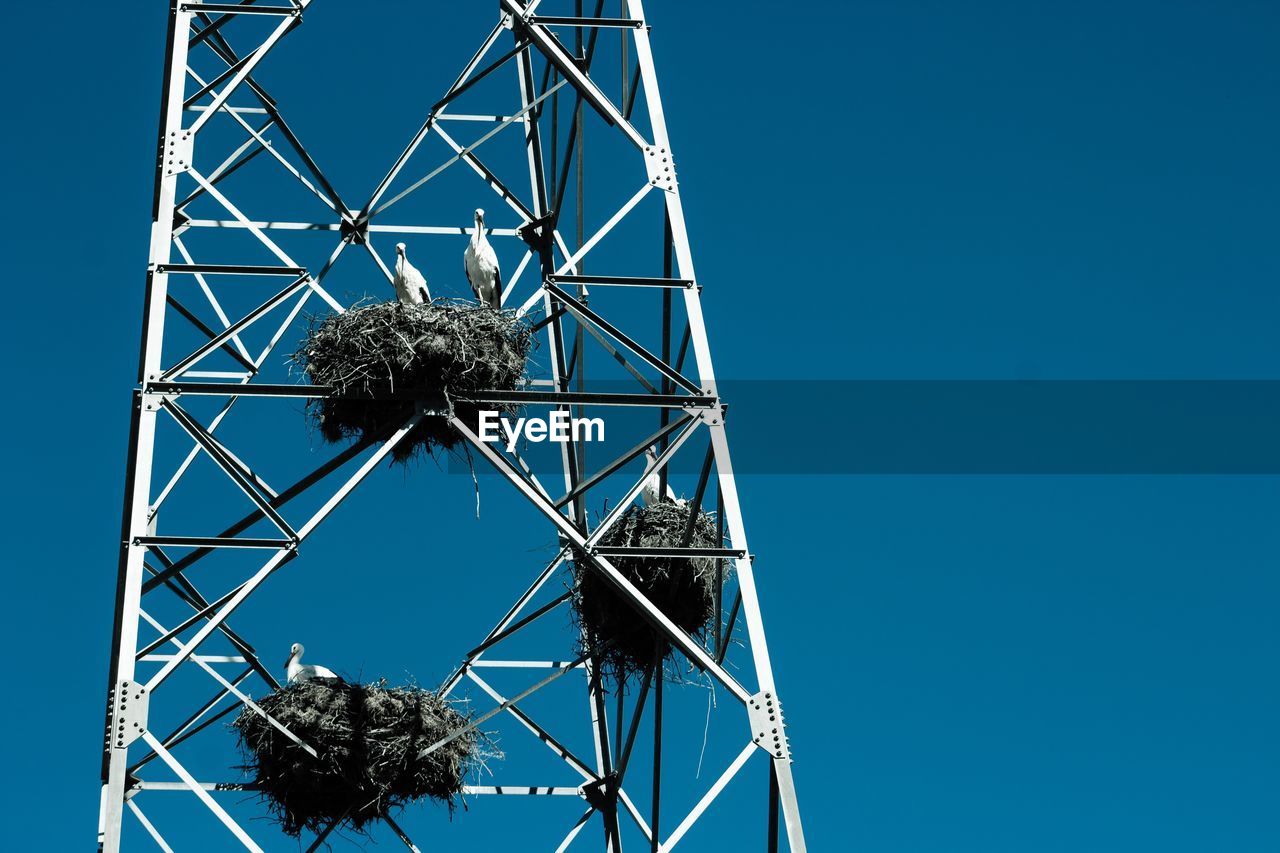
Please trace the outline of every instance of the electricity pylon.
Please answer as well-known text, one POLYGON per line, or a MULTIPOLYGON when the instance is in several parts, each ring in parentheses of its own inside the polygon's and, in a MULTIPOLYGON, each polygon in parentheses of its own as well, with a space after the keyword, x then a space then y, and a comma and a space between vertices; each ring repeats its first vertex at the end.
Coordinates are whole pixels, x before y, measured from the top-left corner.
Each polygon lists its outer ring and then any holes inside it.
MULTIPOLYGON (((470 400, 582 415, 606 411, 649 412, 657 427, 605 464, 590 464, 582 441, 560 445, 563 492, 544 484, 516 449, 486 442, 456 416, 451 422, 469 445, 555 529, 559 551, 443 684, 446 693, 470 680, 492 704, 475 708, 478 727, 513 721, 548 747, 575 784, 468 786, 467 795, 579 796, 587 806, 559 844, 563 851, 599 816, 606 851, 637 833, 652 850, 671 850, 709 811, 714 801, 747 764, 766 764, 770 781, 765 844, 777 849, 779 811, 792 852, 805 849, 786 735, 726 438, 725 411, 714 374, 695 269, 641 0, 624 2, 619 18, 593 14, 540 15, 552 0, 500 0, 498 22, 362 205, 350 206, 327 178, 258 78, 275 46, 300 24, 312 1, 207 3, 171 0, 138 385, 134 392, 102 771, 100 846, 112 852, 150 837, 164 849, 166 798, 191 794, 223 824, 232 839, 255 851, 268 841, 250 834, 223 793, 252 786, 198 778, 190 745, 228 715, 254 705, 246 682, 280 687, 251 644, 252 626, 232 618, 275 572, 305 554, 308 537, 382 464, 422 417, 449 417, 426 403, 389 437, 360 439, 273 488, 276 447, 255 446, 265 405, 296 421, 298 401, 326 396, 325 388, 282 381, 281 339, 298 329, 306 305, 345 311, 325 283, 348 248, 368 254, 374 274, 393 277, 375 243, 394 233, 418 240, 466 235, 466 226, 388 223, 386 214, 460 163, 493 191, 516 227, 490 230, 502 252, 520 259, 504 284, 504 304, 532 315, 550 373, 521 390, 478 393, 470 400), (740 741, 731 761, 674 823, 662 824, 664 732, 677 722, 663 716, 664 667, 660 659, 628 690, 609 682, 590 643, 574 661, 494 660, 489 651, 514 648, 573 595, 546 596, 573 559, 602 576, 675 651, 691 673, 742 706, 729 736, 740 741), (689 502, 717 509, 723 547, 650 549, 602 546, 599 542, 656 473, 664 490, 679 457, 705 445, 689 502), (716 618, 704 636, 693 637, 669 620, 612 562, 641 555, 718 561, 716 618), (268 164, 322 214, 314 219, 252 218, 235 199, 236 176, 253 160, 268 164), (536 692, 577 680, 585 687, 594 760, 578 758, 562 735, 526 708, 536 692), (635 386, 635 391, 596 391, 584 381, 587 347, 609 354, 605 367, 635 386), (616 188, 631 185, 603 223, 585 232, 584 187, 616 188), (544 677, 508 697, 478 672, 548 670, 544 677), (628 792, 640 741, 650 744, 647 814, 628 792), (295 242, 300 233, 330 235, 335 243, 308 265, 295 242), (197 587, 193 567, 221 563, 220 592, 208 596, 197 587), (660 296, 661 325, 639 323, 635 299, 660 296), (432 171, 418 169, 428 142, 444 144, 446 160, 432 171), (260 401, 250 430, 233 429, 244 400, 260 401), (515 141, 520 157, 487 159, 503 138, 515 141), (486 110, 458 111, 497 92, 504 102, 486 110), (574 199, 576 237, 567 234, 566 198, 574 199), (635 233, 661 235, 649 249, 636 249, 635 233), (458 127, 483 129, 470 143, 454 139, 458 127), (213 679, 213 696, 192 687, 192 678, 213 679), (607 498, 605 514, 593 524, 587 510, 607 498), (592 126, 593 159, 584 158, 586 127, 592 126), (751 680, 746 684, 729 670, 739 661, 751 680), (658 447, 656 462, 640 464, 648 447, 658 447), (164 765, 176 780, 148 778, 164 765), (637 737, 646 718, 652 734, 637 737)), ((397 821, 387 826, 409 849, 417 849, 397 821)), ((310 841, 312 849, 335 840, 332 827, 310 841)), ((514 769, 504 762, 495 768, 496 782, 514 769)))

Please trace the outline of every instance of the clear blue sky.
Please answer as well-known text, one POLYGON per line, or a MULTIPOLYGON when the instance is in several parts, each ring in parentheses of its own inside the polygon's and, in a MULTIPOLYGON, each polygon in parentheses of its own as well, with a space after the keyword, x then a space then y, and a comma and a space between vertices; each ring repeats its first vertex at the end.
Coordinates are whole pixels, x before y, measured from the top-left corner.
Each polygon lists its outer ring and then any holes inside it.
MULTIPOLYGON (((1280 7, 1268 2, 678 4, 647 3, 718 370, 741 379, 1280 379, 1280 157, 1280 7)), ((780 686, 792 728, 796 776, 812 849, 877 853, 1280 849, 1280 686, 1279 482, 1275 476, 769 476, 746 476, 740 484, 780 686)), ((18 762, 7 775, 10 850, 76 850, 92 843, 129 395, 136 365, 166 4, 156 0, 95 8, 19 4, 7 12, 4 182, 11 218, 3 233, 10 323, 2 340, 14 385, 5 421, 8 606, 4 625, 13 677, 4 713, 18 762)), ((268 657, 299 638, 336 669, 435 683, 496 615, 551 536, 540 526, 476 554, 511 503, 486 483, 484 517, 474 519, 469 482, 424 469, 385 471, 343 510, 342 530, 387 531, 387 548, 374 559, 335 529, 305 571, 281 577, 247 617, 268 657), (432 522, 418 548, 395 537, 429 504, 432 522), (386 585, 362 582, 376 570, 413 564, 386 585)), ((355 195, 391 155, 493 20, 493 2, 433 13, 427 28, 409 3, 316 3, 263 77, 355 195)), ((526 802, 481 802, 449 822, 438 808, 415 809, 409 819, 427 850, 486 849, 529 813, 526 802)), ((765 788, 751 781, 725 794, 725 839, 755 843, 765 788)), ((178 849, 220 849, 226 836, 193 806, 189 824, 169 824, 178 849)), ((538 850, 576 818, 574 802, 528 835, 538 850)), ((696 690, 678 712, 701 724, 706 694, 696 690)), ((821 441, 839 449, 842 425, 820 424, 821 441)), ((778 451, 816 452, 816 441, 778 451)))

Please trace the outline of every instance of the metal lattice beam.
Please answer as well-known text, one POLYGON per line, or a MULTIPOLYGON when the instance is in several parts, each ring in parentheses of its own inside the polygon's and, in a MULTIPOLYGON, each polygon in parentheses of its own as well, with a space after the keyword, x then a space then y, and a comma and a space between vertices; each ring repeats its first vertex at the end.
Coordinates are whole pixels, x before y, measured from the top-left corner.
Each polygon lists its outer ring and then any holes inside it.
MULTIPOLYGON (((631 449, 600 465, 572 440, 560 447, 561 497, 553 499, 521 456, 486 443, 456 416, 452 425, 556 532, 560 549, 486 635, 475 639, 441 689, 446 695, 466 681, 491 702, 468 727, 509 719, 545 745, 582 784, 469 785, 469 796, 583 796, 589 806, 557 847, 565 851, 599 815, 605 851, 621 851, 625 834, 635 832, 652 851, 673 850, 759 750, 769 764, 771 834, 781 819, 792 852, 806 849, 785 737, 771 740, 755 730, 759 715, 779 708, 711 355, 642 1, 622 2, 618 16, 576 2, 567 14, 537 14, 543 1, 500 0, 500 18, 358 209, 349 206, 284 118, 281 106, 255 77, 283 38, 297 29, 312 1, 204 3, 171 0, 139 371, 131 422, 102 771, 100 845, 112 853, 125 847, 124 816, 130 814, 148 843, 170 850, 160 794, 194 795, 246 850, 262 848, 217 800, 220 792, 252 790, 244 783, 202 781, 184 765, 183 746, 235 710, 259 709, 242 686, 256 675, 269 690, 280 687, 249 642, 253 626, 228 620, 272 575, 301 556, 308 538, 424 418, 443 414, 442 401, 419 399, 413 416, 389 437, 352 444, 279 491, 269 484, 254 446, 226 440, 219 426, 239 415, 244 396, 280 403, 328 396, 332 389, 270 381, 275 349, 314 295, 338 313, 347 309, 323 284, 348 245, 363 244, 371 275, 392 278, 371 234, 457 237, 470 229, 446 222, 382 222, 384 213, 460 162, 519 219, 520 228, 492 228, 491 237, 529 244, 502 296, 521 312, 542 311, 533 328, 543 340, 551 377, 540 387, 472 394, 471 402, 538 406, 576 414, 611 407, 656 415, 657 428, 640 433, 631 449), (611 714, 600 649, 583 633, 577 660, 553 661, 525 658, 521 647, 530 630, 570 605, 574 590, 546 598, 547 587, 575 560, 604 580, 658 632, 658 653, 628 707, 620 688, 611 714), (679 722, 663 710, 664 649, 667 644, 742 703, 747 719, 731 736, 752 738, 690 808, 666 803, 662 776, 663 732, 679 722), (692 547, 692 519, 679 547, 635 549, 600 545, 653 474, 665 490, 675 459, 704 448, 692 501, 695 512, 714 497, 722 539, 719 547, 692 547), (716 618, 703 638, 682 631, 613 562, 638 555, 716 561, 716 618), (640 187, 588 233, 582 204, 592 170, 585 158, 585 124, 591 116, 630 145, 631 160, 609 165, 619 175, 631 168, 640 187), (277 168, 324 219, 254 218, 244 211, 233 186, 248 165, 277 168), (554 727, 520 705, 535 692, 581 679, 594 755, 575 755, 554 727), (202 455, 247 505, 210 506, 198 524, 171 525, 169 507, 202 455), (650 216, 660 211, 662 275, 609 267, 607 252, 621 226, 650 216), (591 300, 590 289, 661 295, 660 348, 649 347, 651 324, 591 300), (270 551, 264 562, 219 584, 222 591, 206 598, 193 583, 195 568, 246 548, 270 551), (585 380, 587 351, 602 353, 635 380, 632 392, 590 390, 585 380), (337 240, 314 271, 271 236, 307 231, 332 233, 337 240), (245 281, 279 276, 291 281, 232 320, 229 295, 245 281), (489 82, 514 71, 516 85, 505 103, 452 112, 489 82), (246 257, 243 241, 225 250, 183 239, 190 234, 245 233, 277 263, 246 257), (592 74, 613 41, 600 33, 617 34, 621 72, 617 99, 592 74), (183 666, 201 670, 218 684, 217 693, 186 696, 169 680, 183 666), (551 669, 521 689, 500 691, 477 671, 486 668, 522 672, 551 669), (755 684, 748 686, 725 665, 739 619, 746 628, 740 647, 755 684), (647 784, 631 766, 646 721, 652 728, 653 768, 647 784), (523 166, 512 170, 489 150, 519 132, 523 166), (422 171, 423 148, 434 137, 446 149, 444 159, 422 171), (174 469, 156 472, 156 449, 177 442, 174 469), (608 495, 611 511, 591 525, 585 501, 608 495), (627 471, 650 444, 660 451, 633 483, 627 471), (319 494, 320 508, 297 519, 293 500, 319 494), (183 397, 215 399, 213 415, 200 415, 183 397), (181 607, 178 617, 156 618, 152 599, 181 607), (678 306, 686 317, 674 360, 673 325, 678 306), (570 132, 561 138, 562 95, 569 95, 570 132), (269 342, 255 355, 248 341, 265 326, 269 342), (631 795, 651 786, 648 818, 631 795), (161 765, 178 777, 176 782, 144 778, 161 765), (211 126, 234 132, 230 144, 208 133, 211 126), (339 470, 345 477, 333 492, 322 485, 339 470), (208 645, 216 637, 237 653, 223 654, 208 645), (197 55, 214 63, 213 72, 197 71, 197 55), (705 432, 708 441, 693 452, 689 438, 705 432), (193 281, 204 301, 180 295, 193 281), (168 717, 162 738, 147 723, 168 717), (205 366, 229 358, 234 370, 205 366), (248 665, 232 677, 217 668, 248 665), (734 596, 724 620, 722 594, 734 596), (461 131, 482 128, 470 143, 461 131)), ((391 834, 409 850, 419 849, 398 822, 386 821, 391 834)), ((338 820, 312 839, 309 850, 329 844, 338 820)))

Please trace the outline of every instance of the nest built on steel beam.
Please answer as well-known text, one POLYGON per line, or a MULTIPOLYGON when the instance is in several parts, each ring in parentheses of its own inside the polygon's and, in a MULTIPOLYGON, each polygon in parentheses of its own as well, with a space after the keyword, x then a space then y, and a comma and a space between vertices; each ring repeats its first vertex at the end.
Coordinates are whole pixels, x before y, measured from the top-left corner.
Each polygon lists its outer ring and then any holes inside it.
MULTIPOLYGON (((673 849, 682 842, 708 850, 716 812, 734 828, 757 823, 767 849, 805 850, 792 764, 726 437, 726 402, 718 393, 676 171, 678 150, 668 137, 643 1, 497 0, 493 27, 441 97, 412 119, 416 131, 365 196, 341 195, 264 83, 280 42, 297 38, 304 14, 373 14, 377 9, 342 12, 311 0, 217 3, 171 0, 139 373, 133 403, 105 730, 99 834, 101 849, 178 848, 193 803, 210 824, 200 848, 281 849, 281 833, 262 817, 253 781, 235 777, 237 760, 209 742, 227 743, 229 719, 250 712, 310 750, 252 699, 282 687, 256 650, 252 602, 278 570, 302 576, 324 553, 306 548, 317 527, 342 527, 341 503, 380 471, 425 418, 436 419, 555 533, 554 555, 528 570, 509 600, 492 600, 497 622, 451 649, 422 648, 423 666, 450 667, 436 694, 445 699, 471 690, 471 716, 442 742, 510 726, 491 777, 464 786, 465 797, 511 796, 546 807, 546 821, 511 829, 511 848, 673 849), (334 285, 341 258, 389 296, 396 241, 455 246, 470 233, 468 202, 454 192, 447 205, 422 201, 429 189, 460 178, 492 204, 490 236, 504 264, 502 306, 528 319, 547 373, 515 389, 473 391, 464 400, 411 399, 401 424, 308 453, 290 469, 271 423, 297 425, 303 405, 342 392, 290 378, 287 361, 313 312, 344 313, 354 306, 334 285), (608 451, 571 439, 558 445, 553 478, 514 447, 485 441, 453 404, 610 418, 644 426, 608 451), (601 628, 572 620, 585 579, 653 637, 653 660, 630 651, 620 672, 601 628), (681 565, 696 565, 709 616, 701 627, 669 616, 654 585, 633 582, 659 562, 673 579, 681 565), (674 486, 684 496, 658 499, 666 540, 620 535, 642 524, 637 504, 674 486), (670 782, 687 736, 703 744, 708 772, 670 782), (581 716, 540 710, 551 691, 568 689, 581 716), (708 718, 678 711, 689 692, 720 701, 708 718), (561 660, 545 659, 548 626, 566 636, 561 660), (555 771, 527 762, 519 737, 555 771), (288 193, 310 217, 283 204, 288 193)), ((411 849, 441 849, 408 814, 380 819, 371 830, 411 849)), ((308 850, 338 843, 344 835, 340 819, 302 836, 308 850)), ((494 597, 521 567, 488 568, 481 594, 494 597)), ((431 270, 432 296, 468 295, 431 270)))

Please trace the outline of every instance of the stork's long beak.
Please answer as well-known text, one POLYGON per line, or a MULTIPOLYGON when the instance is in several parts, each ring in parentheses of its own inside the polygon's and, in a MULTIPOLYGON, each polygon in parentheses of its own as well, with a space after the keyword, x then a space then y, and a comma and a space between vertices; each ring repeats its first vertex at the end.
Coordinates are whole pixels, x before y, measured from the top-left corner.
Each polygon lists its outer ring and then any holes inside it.
POLYGON ((283 664, 283 668, 287 669, 289 665, 293 660, 293 656, 291 653, 286 659, 285 663, 283 664))

